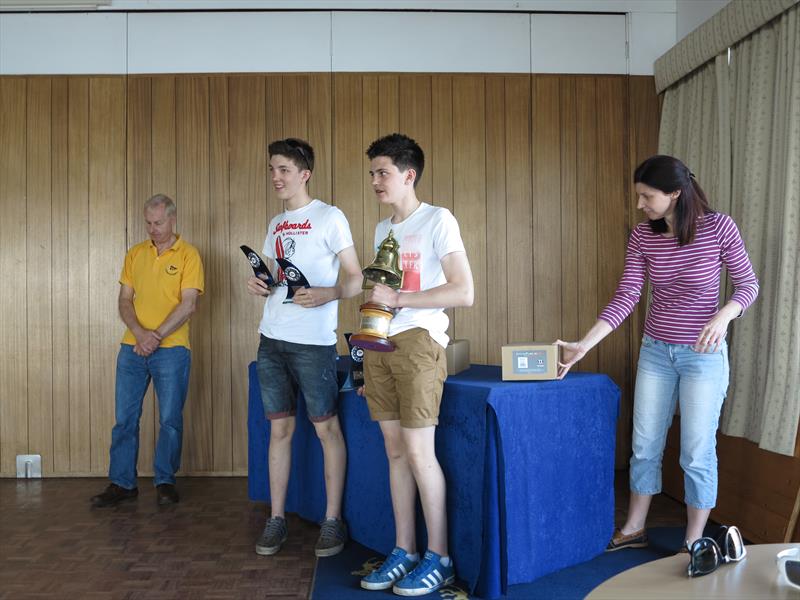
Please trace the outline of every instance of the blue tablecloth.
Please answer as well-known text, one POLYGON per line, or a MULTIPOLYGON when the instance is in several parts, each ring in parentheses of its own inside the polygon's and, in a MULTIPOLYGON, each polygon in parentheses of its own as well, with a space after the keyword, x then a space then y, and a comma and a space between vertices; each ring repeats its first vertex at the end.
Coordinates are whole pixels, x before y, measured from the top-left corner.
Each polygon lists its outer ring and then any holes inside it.
MULTIPOLYGON (((620 391, 605 374, 570 373, 563 381, 502 382, 498 366, 475 366, 446 380, 436 438, 437 454, 446 477, 450 554, 455 563, 458 577, 480 596, 491 598, 502 594, 510 584, 529 582, 549 573, 590 559, 603 551, 614 525, 614 454, 616 423, 620 391)), ((349 456, 343 511, 352 539, 384 555, 395 546, 387 463, 379 426, 370 420, 365 400, 352 392, 340 393, 340 418, 349 456)), ((326 509, 321 447, 300 401, 298 409, 286 510, 312 521, 322 521, 326 509)), ((252 500, 269 501, 267 461, 269 422, 265 420, 254 362, 249 369, 249 495, 252 500)), ((419 516, 419 546, 425 549, 424 520, 419 516)))

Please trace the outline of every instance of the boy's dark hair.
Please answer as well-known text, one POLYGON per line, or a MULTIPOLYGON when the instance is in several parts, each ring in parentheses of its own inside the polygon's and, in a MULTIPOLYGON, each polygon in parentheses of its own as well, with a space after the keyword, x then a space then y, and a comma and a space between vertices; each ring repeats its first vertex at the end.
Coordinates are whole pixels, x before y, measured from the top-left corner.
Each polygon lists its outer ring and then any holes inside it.
POLYGON ((310 144, 304 140, 296 138, 286 138, 286 139, 275 141, 269 144, 268 149, 268 153, 270 158, 276 155, 284 156, 288 158, 301 170, 310 170, 313 174, 314 166, 314 151, 310 144))
POLYGON ((394 133, 375 140, 368 148, 366 153, 370 160, 380 156, 388 157, 400 171, 405 171, 411 168, 415 170, 416 176, 414 183, 414 188, 420 182, 424 167, 424 154, 417 142, 404 134, 394 133))
MULTIPOLYGON (((642 183, 665 194, 670 194, 676 191, 680 191, 674 210, 673 228, 680 247, 693 242, 696 232, 696 222, 699 217, 714 212, 709 205, 704 192, 687 166, 677 158, 665 155, 656 155, 645 160, 634 171, 634 183, 642 183)), ((651 230, 655 233, 665 233, 668 229, 664 218, 650 221, 651 230)))

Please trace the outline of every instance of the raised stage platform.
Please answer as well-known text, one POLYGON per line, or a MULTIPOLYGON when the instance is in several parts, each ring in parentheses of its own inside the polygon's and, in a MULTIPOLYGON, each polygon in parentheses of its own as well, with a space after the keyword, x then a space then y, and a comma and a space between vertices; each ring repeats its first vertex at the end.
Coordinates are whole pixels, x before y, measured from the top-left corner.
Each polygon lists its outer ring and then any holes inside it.
MULTIPOLYGON (((602 553, 614 527, 614 455, 616 423, 620 390, 605 374, 571 373, 562 381, 526 382, 502 382, 499 367, 473 365, 469 370, 446 379, 436 440, 437 453, 446 477, 450 552, 459 577, 477 594, 488 599, 498 596, 510 585, 525 582, 587 560, 602 553)), ((352 391, 340 393, 340 418, 348 450, 348 467, 343 510, 352 538, 379 553, 389 553, 395 544, 387 462, 379 426, 370 420, 365 400, 352 391)), ((326 511, 321 447, 300 400, 286 509, 312 521, 321 521, 326 511)), ((269 422, 265 420, 254 362, 249 368, 249 495, 252 500, 269 501, 267 462, 269 422)), ((425 549, 424 521, 419 514, 418 544, 425 549)))

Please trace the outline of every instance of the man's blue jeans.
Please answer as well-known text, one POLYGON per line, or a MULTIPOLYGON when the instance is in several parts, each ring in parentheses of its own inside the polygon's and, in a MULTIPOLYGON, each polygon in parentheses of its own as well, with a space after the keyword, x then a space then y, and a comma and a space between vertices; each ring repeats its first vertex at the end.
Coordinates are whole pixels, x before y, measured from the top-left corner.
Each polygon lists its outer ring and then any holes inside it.
POLYGON ((180 466, 183 424, 182 412, 187 394, 192 353, 185 347, 159 348, 146 358, 133 353, 133 345, 122 344, 117 358, 115 408, 116 424, 112 431, 109 474, 111 482, 129 490, 137 487, 137 466, 139 443, 139 426, 144 396, 152 378, 158 402, 160 426, 154 460, 154 485, 165 483, 175 484, 175 474, 180 466))

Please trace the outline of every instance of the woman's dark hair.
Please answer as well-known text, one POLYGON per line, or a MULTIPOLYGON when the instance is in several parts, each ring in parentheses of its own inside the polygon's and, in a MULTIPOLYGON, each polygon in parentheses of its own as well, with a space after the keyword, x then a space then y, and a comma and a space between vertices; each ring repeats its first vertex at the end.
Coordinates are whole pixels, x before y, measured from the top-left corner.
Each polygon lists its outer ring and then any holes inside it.
MULTIPOLYGON (((709 206, 706 195, 686 165, 675 157, 664 155, 656 155, 647 159, 636 168, 633 178, 635 183, 641 183, 667 194, 680 191, 674 210, 673 227, 675 235, 680 246, 686 245, 694 241, 697 220, 704 215, 715 212, 709 206)), ((664 218, 650 221, 651 230, 656 233, 664 233, 669 230, 664 218)))

